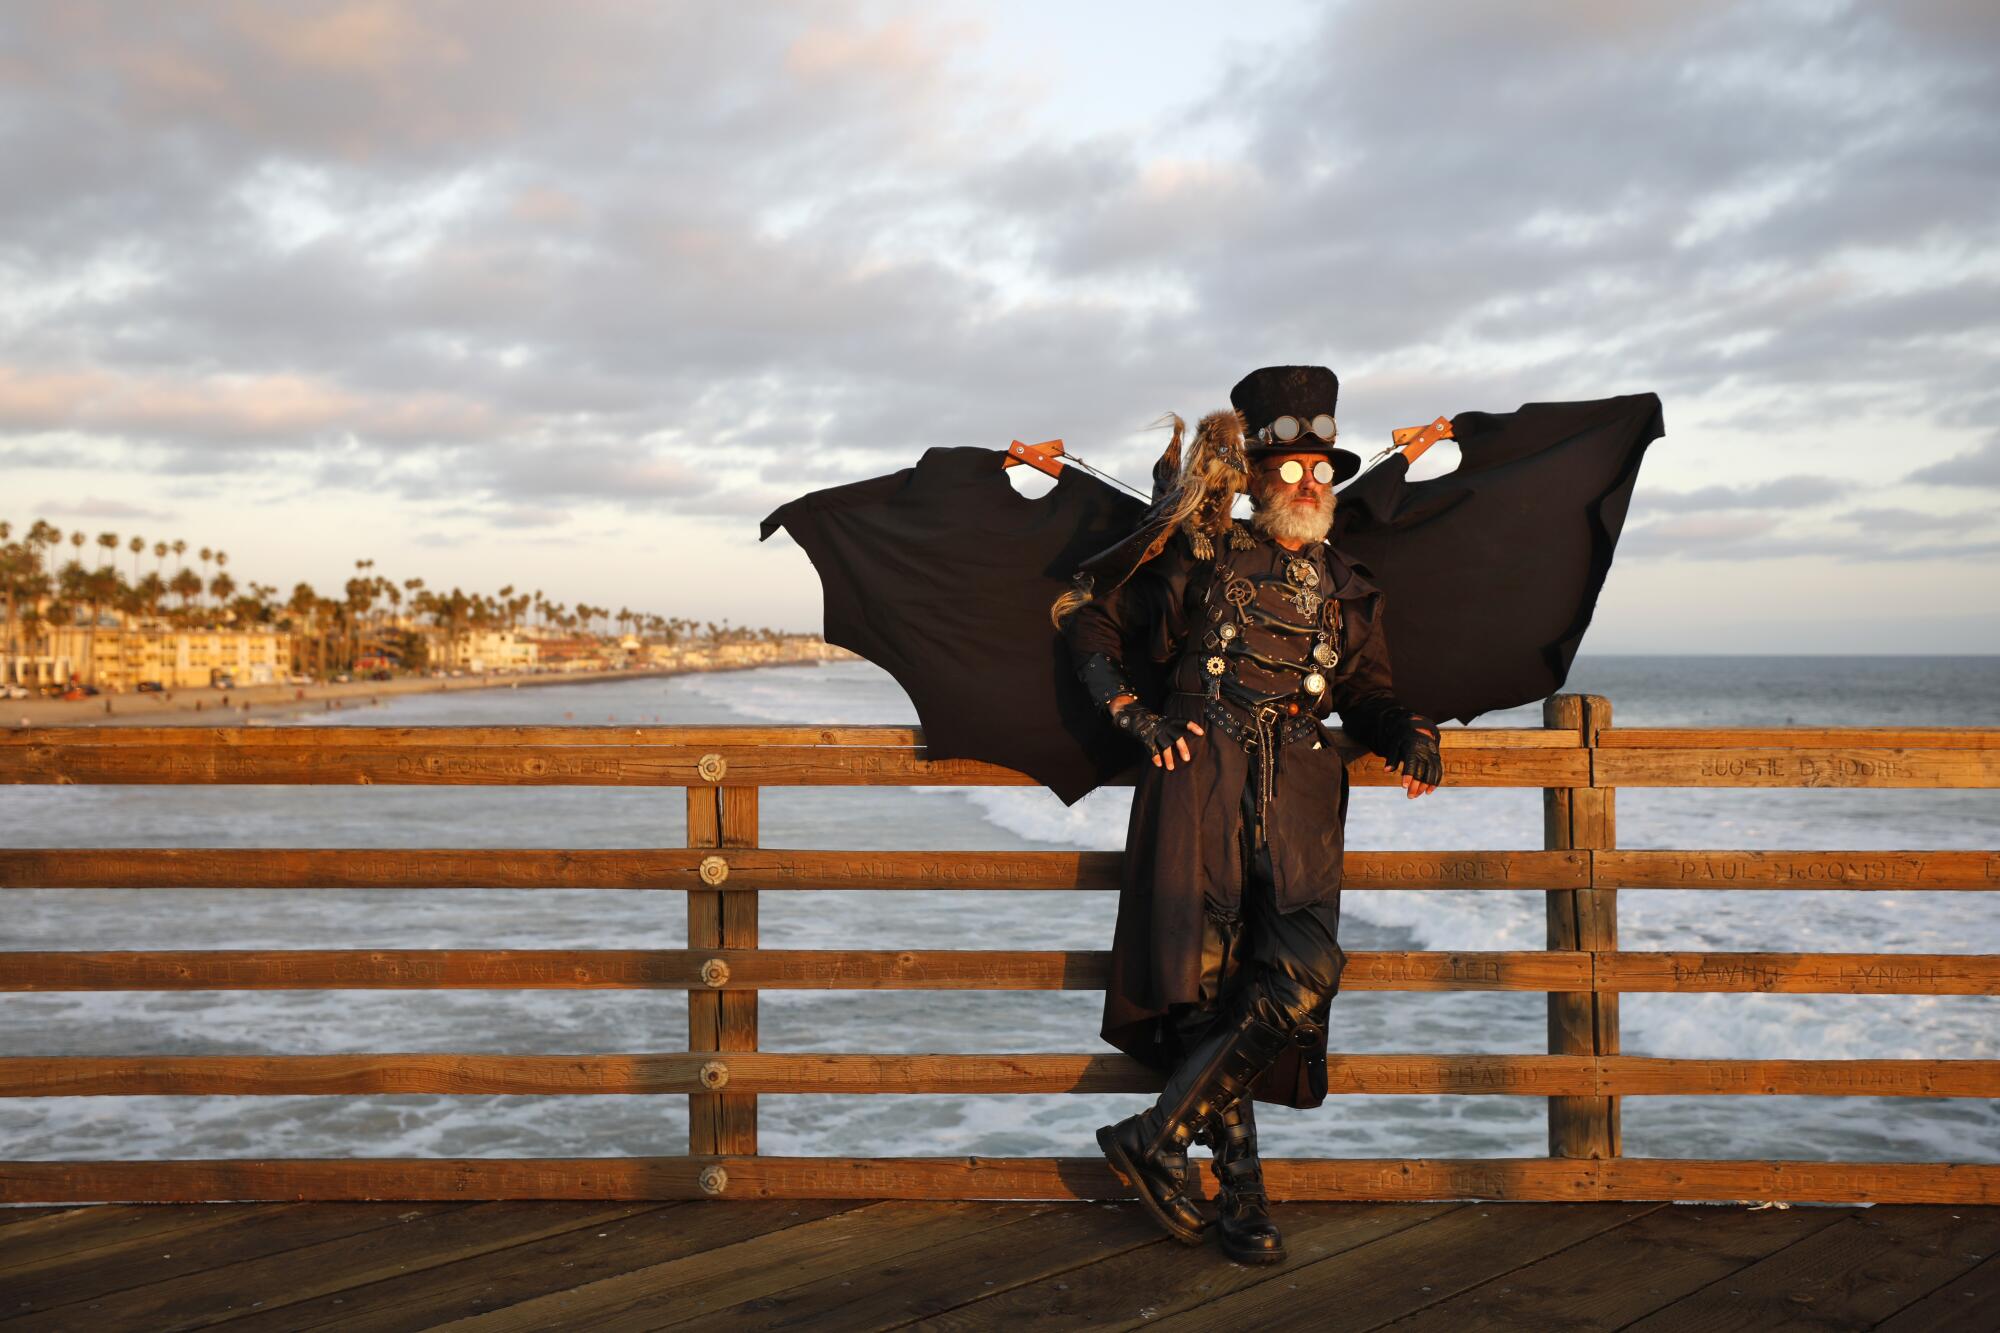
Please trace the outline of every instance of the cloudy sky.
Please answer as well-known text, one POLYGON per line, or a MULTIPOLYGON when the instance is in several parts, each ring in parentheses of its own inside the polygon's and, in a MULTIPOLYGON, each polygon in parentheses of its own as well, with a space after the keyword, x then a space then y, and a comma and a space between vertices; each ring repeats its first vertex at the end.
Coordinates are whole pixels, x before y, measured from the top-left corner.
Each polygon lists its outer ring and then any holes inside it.
POLYGON ((102 5, 69 0, 0 13, 0 519, 222 546, 239 578, 336 587, 364 557, 389 577, 790 628, 819 628, 818 583, 789 539, 755 542, 756 519, 800 491, 893 470, 929 447, 1060 438, 1104 468, 1144 477, 1162 411, 1207 412, 1254 365, 1320 361, 1342 374, 1342 434, 1371 455, 1392 427, 1464 410, 1656 390, 1667 407, 1585 652, 2000 652, 2000 9, 1987 0, 1916 3, 1534 3, 936 4, 254 3, 102 5))

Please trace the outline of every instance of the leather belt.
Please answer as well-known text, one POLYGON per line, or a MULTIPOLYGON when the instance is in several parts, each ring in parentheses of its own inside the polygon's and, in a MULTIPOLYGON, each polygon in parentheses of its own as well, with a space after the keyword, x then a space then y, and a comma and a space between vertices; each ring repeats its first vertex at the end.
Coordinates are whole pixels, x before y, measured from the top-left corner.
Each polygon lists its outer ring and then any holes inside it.
POLYGON ((1292 716, 1280 702, 1262 702, 1251 707, 1251 717, 1247 722, 1236 717, 1220 700, 1207 699, 1202 714, 1216 729, 1237 742, 1255 762, 1255 845, 1263 845, 1267 840, 1269 804, 1275 788, 1279 751, 1283 746, 1318 734, 1320 720, 1308 711, 1292 716))

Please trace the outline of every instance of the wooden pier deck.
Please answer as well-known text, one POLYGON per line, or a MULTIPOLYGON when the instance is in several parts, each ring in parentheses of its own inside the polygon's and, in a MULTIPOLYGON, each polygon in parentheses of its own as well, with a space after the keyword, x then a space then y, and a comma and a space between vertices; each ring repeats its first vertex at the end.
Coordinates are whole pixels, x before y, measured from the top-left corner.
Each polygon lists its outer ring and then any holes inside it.
POLYGON ((540 1201, 107 1205, 0 1210, 0 1327, 10 1330, 335 1329, 345 1333, 461 1326, 477 1329, 972 1329, 1034 1323, 1037 1328, 1569 1329, 1785 1329, 1992 1330, 2000 1313, 2000 1207, 1933 1204, 1773 1208, 1645 1203, 1281 1203, 1291 1259, 1258 1269, 1164 1239, 1132 1203, 782 1200, 655 1202, 540 1201))

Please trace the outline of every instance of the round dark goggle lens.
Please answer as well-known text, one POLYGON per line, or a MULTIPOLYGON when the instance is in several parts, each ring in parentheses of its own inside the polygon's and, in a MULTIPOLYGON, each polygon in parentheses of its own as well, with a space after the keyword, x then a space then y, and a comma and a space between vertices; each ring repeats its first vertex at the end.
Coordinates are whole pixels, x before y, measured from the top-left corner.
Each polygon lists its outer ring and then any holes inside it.
MULTIPOLYGON (((1306 475, 1304 465, 1297 459, 1284 461, 1277 471, 1284 484, 1295 485, 1306 475)), ((1323 459, 1313 464, 1313 475, 1315 480, 1322 485, 1330 484, 1334 477, 1334 470, 1331 464, 1323 459)))

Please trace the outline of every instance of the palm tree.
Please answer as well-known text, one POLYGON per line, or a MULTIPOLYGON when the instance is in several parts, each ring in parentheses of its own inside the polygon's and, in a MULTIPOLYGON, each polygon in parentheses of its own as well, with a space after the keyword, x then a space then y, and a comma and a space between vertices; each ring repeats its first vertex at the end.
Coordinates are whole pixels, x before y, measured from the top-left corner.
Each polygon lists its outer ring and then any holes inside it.
POLYGON ((53 580, 55 574, 53 552, 60 544, 63 536, 60 530, 43 520, 37 519, 32 525, 26 540, 30 545, 42 548, 40 554, 48 577, 53 580))
MULTIPOLYGON (((4 591, 7 659, 7 670, 0 672, 0 682, 11 676, 16 683, 21 679, 18 663, 20 645, 17 630, 17 609, 23 601, 31 612, 48 589, 48 579, 42 571, 39 557, 30 541, 0 545, 0 591, 4 591)), ((11 531, 11 525, 0 523, 0 543, 11 531)))
POLYGON ((120 544, 120 539, 117 533, 110 532, 99 533, 97 544, 105 553, 100 559, 100 567, 114 555, 120 544))
POLYGON ((184 554, 187 548, 186 540, 176 539, 171 545, 171 550, 176 557, 177 565, 177 572, 182 566, 184 554))
POLYGON ((138 560, 145 547, 145 543, 142 537, 135 535, 129 539, 128 548, 134 557, 134 568, 133 581, 136 586, 139 577, 138 560))
POLYGON ((295 587, 284 609, 291 614, 296 656, 295 670, 303 670, 306 664, 303 654, 303 646, 309 636, 317 643, 317 610, 320 599, 309 583, 299 582, 295 587))
POLYGON ((70 534, 70 541, 75 552, 74 561, 80 562, 82 548, 87 539, 87 534, 79 530, 70 534))
POLYGON ((188 617, 191 604, 194 598, 201 593, 203 586, 200 576, 193 571, 182 567, 168 583, 168 590, 182 599, 182 612, 184 619, 188 617))
POLYGON ((170 548, 165 542, 156 542, 152 550, 156 557, 156 575, 160 574, 163 565, 164 557, 168 552, 170 548))
POLYGON ((204 587, 208 580, 207 568, 214 554, 210 547, 201 547, 198 552, 198 556, 203 566, 201 579, 204 587))
POLYGON ((82 598, 90 609, 86 635, 86 683, 95 684, 95 638, 104 609, 107 605, 115 607, 119 604, 123 583, 116 570, 101 566, 96 570, 83 572, 79 581, 82 598))

